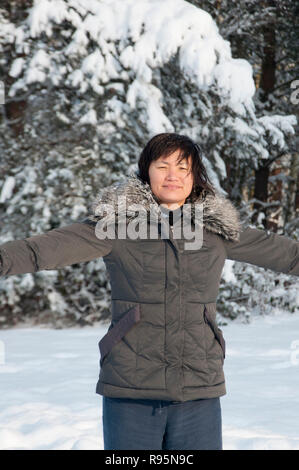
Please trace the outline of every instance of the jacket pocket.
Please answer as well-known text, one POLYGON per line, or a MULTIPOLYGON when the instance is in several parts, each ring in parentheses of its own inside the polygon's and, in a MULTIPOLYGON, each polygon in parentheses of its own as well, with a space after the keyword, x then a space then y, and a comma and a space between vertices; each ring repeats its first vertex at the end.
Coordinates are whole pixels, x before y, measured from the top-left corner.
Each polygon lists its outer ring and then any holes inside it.
POLYGON ((140 321, 140 305, 138 304, 129 309, 116 323, 112 322, 107 332, 103 337, 98 344, 99 346, 101 357, 100 362, 100 366, 102 367, 104 359, 111 350, 130 330, 136 323, 140 321))
POLYGON ((225 341, 223 336, 222 331, 215 323, 213 319, 211 317, 205 305, 204 310, 204 321, 209 325, 212 330, 214 334, 216 339, 220 345, 222 349, 223 355, 223 359, 225 358, 225 354, 226 350, 225 341))

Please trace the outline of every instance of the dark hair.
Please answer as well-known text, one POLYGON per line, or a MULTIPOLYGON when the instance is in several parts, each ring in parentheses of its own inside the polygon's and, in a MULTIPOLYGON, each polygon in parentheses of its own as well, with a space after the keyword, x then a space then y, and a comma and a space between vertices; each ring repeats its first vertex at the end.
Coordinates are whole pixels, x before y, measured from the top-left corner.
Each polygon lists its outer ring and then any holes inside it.
POLYGON ((183 160, 187 160, 190 155, 192 158, 192 170, 194 181, 191 193, 187 198, 192 202, 203 192, 215 194, 213 187, 209 178, 205 167, 202 161, 202 151, 198 144, 197 144, 187 136, 174 133, 161 133, 151 138, 149 141, 141 152, 138 163, 138 176, 143 182, 150 183, 148 170, 151 162, 156 160, 163 155, 167 156, 179 149, 181 150, 179 157, 179 162, 183 160))

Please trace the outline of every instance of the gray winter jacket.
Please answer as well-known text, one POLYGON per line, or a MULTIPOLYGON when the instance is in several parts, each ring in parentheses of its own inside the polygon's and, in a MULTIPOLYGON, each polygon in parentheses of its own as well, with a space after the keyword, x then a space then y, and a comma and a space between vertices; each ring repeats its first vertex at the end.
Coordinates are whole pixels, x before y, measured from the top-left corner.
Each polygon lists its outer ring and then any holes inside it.
POLYGON ((105 396, 180 401, 223 396, 226 392, 223 366, 225 355, 225 343, 222 332, 216 322, 216 302, 223 265, 226 259, 237 260, 295 276, 299 276, 299 243, 288 238, 271 232, 242 226, 237 210, 230 201, 219 195, 203 194, 192 207, 191 218, 197 230, 202 229, 202 247, 186 247, 184 231, 179 239, 171 229, 166 233, 161 209, 148 184, 144 184, 136 175, 131 175, 124 182, 115 184, 103 189, 94 204, 93 213, 84 220, 22 240, 8 242, 0 246, 0 272, 3 276, 56 269, 76 263, 89 261, 102 256, 111 282, 111 323, 107 332, 99 343, 100 353, 100 374, 96 389, 97 393, 105 396), (139 219, 144 221, 148 237, 134 239, 120 236, 118 221, 125 220, 125 227, 133 223, 136 213, 134 209, 127 210, 133 204, 141 204, 144 210, 139 219), (104 220, 107 227, 116 222, 115 238, 99 238, 98 227, 104 220), (203 208, 203 219, 201 225, 196 226, 195 206, 203 208), (150 226, 157 229, 157 238, 149 238, 150 226), (118 197, 125 197, 127 205, 125 213, 118 197))

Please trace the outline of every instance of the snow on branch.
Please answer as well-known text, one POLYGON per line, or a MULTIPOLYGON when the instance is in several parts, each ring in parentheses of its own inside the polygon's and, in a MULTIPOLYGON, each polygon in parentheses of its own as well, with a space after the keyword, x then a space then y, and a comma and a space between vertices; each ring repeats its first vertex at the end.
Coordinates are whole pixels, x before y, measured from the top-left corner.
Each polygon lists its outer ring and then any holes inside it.
MULTIPOLYGON (((128 89, 128 103, 134 107, 136 98, 147 96, 146 102, 153 98, 152 70, 161 67, 177 54, 181 71, 200 89, 205 90, 213 85, 218 93, 235 112, 245 115, 247 111, 253 111, 252 97, 255 91, 251 65, 245 60, 232 58, 230 44, 220 36, 217 25, 208 13, 183 0, 109 0, 35 0, 27 19, 23 26, 23 35, 15 34, 16 48, 22 48, 25 41, 32 45, 32 38, 39 38, 40 50, 35 50, 31 61, 26 64, 18 59, 11 67, 11 75, 15 77, 20 75, 22 67, 24 73, 10 90, 10 97, 33 81, 42 82, 48 77, 55 79, 55 86, 61 81, 85 91, 88 84, 97 94, 103 93, 102 83, 117 77, 132 83, 133 89, 128 89), (42 51, 44 36, 52 37, 54 28, 63 25, 72 33, 60 51, 42 51), (63 56, 67 62, 66 68, 61 66, 63 56), (91 41, 96 45, 91 53, 91 41)), ((159 119, 162 128, 167 127, 169 120, 163 114, 160 97, 154 96, 155 106, 161 109, 152 112, 152 116, 159 119)))

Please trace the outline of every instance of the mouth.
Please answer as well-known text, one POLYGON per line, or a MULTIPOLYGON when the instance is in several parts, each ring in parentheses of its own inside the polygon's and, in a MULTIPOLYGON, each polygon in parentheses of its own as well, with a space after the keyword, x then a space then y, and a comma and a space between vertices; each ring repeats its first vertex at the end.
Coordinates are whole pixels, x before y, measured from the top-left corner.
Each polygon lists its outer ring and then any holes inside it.
POLYGON ((175 185, 164 185, 166 186, 162 186, 168 189, 183 189, 179 186, 175 185))

